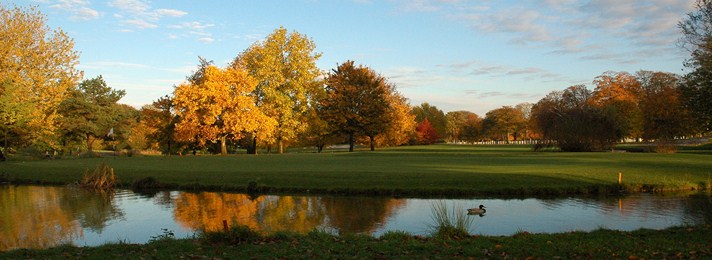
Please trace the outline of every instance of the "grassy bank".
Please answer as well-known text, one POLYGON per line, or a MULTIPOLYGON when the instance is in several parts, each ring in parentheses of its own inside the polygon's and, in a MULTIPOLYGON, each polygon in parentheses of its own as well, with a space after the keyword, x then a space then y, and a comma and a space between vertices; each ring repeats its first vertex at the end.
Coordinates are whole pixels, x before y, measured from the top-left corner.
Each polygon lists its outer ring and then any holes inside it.
POLYGON ((300 235, 282 233, 268 236, 263 236, 244 230, 192 239, 177 239, 164 235, 145 245, 127 244, 121 243, 96 247, 83 247, 65 246, 43 250, 33 250, 23 249, 0 253, 0 258, 11 259, 79 258, 84 259, 198 259, 232 258, 241 259, 343 259, 347 258, 366 259, 429 259, 433 258, 460 259, 476 258, 555 259, 625 259, 712 258, 712 228, 708 226, 670 228, 662 231, 644 230, 625 232, 601 230, 588 233, 574 232, 559 234, 529 234, 524 232, 508 237, 491 237, 471 236, 458 238, 436 237, 419 237, 397 232, 388 233, 378 238, 361 235, 335 236, 318 232, 300 235))
POLYGON ((16 182, 34 182, 58 184, 72 183, 81 179, 84 172, 104 162, 115 169, 116 176, 125 187, 135 183, 147 186, 159 186, 164 188, 245 191, 420 196, 444 195, 448 196, 498 194, 536 195, 541 194, 610 193, 622 189, 630 191, 659 191, 709 188, 712 174, 712 154, 706 153, 684 152, 673 154, 602 152, 592 153, 532 152, 528 146, 480 146, 435 145, 391 148, 374 152, 292 153, 279 155, 187 156, 145 156, 26 161, 16 160, 0 163, 0 178, 16 182), (622 172, 622 186, 618 185, 618 174, 622 172))

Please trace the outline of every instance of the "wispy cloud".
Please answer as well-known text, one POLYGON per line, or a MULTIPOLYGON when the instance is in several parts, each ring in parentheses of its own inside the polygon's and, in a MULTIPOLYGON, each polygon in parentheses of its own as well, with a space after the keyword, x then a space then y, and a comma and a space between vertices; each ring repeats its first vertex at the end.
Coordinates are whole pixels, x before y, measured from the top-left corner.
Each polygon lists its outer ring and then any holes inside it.
POLYGON ((97 19, 101 17, 101 13, 94 9, 90 7, 91 5, 88 0, 59 0, 55 1, 47 1, 43 2, 50 5, 51 8, 57 9, 66 12, 70 13, 69 20, 80 21, 85 21, 97 19))
MULTIPOLYGON (((399 10, 406 12, 432 12, 463 23, 479 34, 490 34, 508 38, 511 44, 530 46, 544 48, 545 52, 555 55, 573 55, 585 60, 604 60, 609 62, 622 63, 631 62, 630 53, 626 51, 626 47, 648 50, 645 52, 671 53, 679 36, 677 24, 687 13, 693 10, 695 0, 564 0, 518 1, 514 4, 509 1, 478 1, 452 0, 426 0, 406 1, 398 1, 399 10)), ((634 59, 640 62, 651 56, 641 56, 634 59)))
MULTIPOLYGON (((118 19, 121 19, 121 24, 129 28, 136 29, 146 29, 159 27, 159 21, 165 17, 182 17, 188 14, 187 12, 175 9, 153 9, 150 5, 148 1, 142 0, 114 0, 108 3, 108 6, 116 9, 118 11, 113 16, 118 19)), ((132 31, 131 29, 123 31, 132 31)))

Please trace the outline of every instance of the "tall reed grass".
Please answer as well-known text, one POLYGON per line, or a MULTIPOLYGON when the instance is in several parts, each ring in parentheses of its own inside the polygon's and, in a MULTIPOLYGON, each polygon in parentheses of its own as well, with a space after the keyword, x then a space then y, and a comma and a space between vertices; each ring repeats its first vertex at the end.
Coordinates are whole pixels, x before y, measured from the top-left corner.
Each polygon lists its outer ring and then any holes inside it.
POLYGON ((468 229, 469 230, 474 223, 474 218, 468 215, 466 209, 461 205, 455 205, 450 209, 445 201, 438 201, 433 203, 432 208, 432 219, 434 223, 431 228, 433 229, 433 236, 445 239, 454 239, 465 238, 470 236, 468 229))
POLYGON ((99 190, 107 190, 112 189, 118 183, 118 179, 114 173, 114 169, 108 166, 104 162, 95 169, 93 170, 86 170, 84 175, 80 183, 82 187, 99 190))

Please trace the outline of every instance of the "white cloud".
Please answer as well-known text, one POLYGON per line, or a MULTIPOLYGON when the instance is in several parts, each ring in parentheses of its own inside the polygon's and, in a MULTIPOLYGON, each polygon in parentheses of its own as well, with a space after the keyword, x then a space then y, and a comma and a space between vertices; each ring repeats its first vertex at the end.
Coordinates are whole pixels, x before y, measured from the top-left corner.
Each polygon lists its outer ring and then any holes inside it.
POLYGON ((214 42, 214 39, 210 37, 202 37, 204 38, 199 38, 198 41, 200 41, 200 42, 208 44, 214 42))
POLYGON ((158 9, 154 12, 159 16, 179 17, 181 17, 187 15, 188 13, 184 11, 173 9, 158 9))
POLYGON ((204 29, 215 26, 214 24, 208 24, 197 21, 194 21, 190 22, 185 22, 169 26, 169 28, 184 29, 193 29, 197 30, 204 29))
MULTIPOLYGON (((69 18, 70 20, 79 21, 86 21, 96 19, 101 17, 101 13, 94 9, 90 8, 90 3, 86 0, 57 0, 49 7, 67 12, 71 14, 69 18)), ((51 1, 45 1, 43 3, 51 4, 51 1)))
POLYGON ((146 29, 159 27, 160 20, 165 17, 182 17, 188 14, 187 12, 175 9, 152 9, 149 1, 141 0, 114 0, 108 3, 108 6, 115 8, 119 11, 112 16, 118 19, 122 19, 121 24, 137 29, 146 29))

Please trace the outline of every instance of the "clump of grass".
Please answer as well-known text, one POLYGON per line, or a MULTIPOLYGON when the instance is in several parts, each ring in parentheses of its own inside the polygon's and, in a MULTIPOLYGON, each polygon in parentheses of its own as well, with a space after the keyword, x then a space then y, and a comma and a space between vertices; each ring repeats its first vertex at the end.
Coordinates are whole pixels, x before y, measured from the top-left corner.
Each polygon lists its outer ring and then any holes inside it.
POLYGON ((403 231, 387 231, 378 238, 381 240, 405 241, 413 239, 413 235, 407 232, 403 231))
POLYGON ((432 218, 435 224, 432 226, 433 230, 433 236, 444 239, 456 239, 468 237, 470 235, 468 231, 474 222, 474 219, 467 215, 466 211, 462 205, 457 205, 450 210, 444 201, 437 201, 432 206, 432 218))
POLYGON ((247 243, 261 239, 262 235, 255 231, 244 225, 238 225, 231 227, 226 231, 201 231, 200 238, 208 243, 213 244, 223 244, 236 245, 240 244, 247 243))
POLYGON ((80 183, 82 187, 99 190, 107 190, 111 189, 118 183, 118 179, 114 173, 114 169, 108 166, 104 163, 103 163, 94 170, 86 170, 86 171, 80 183))

